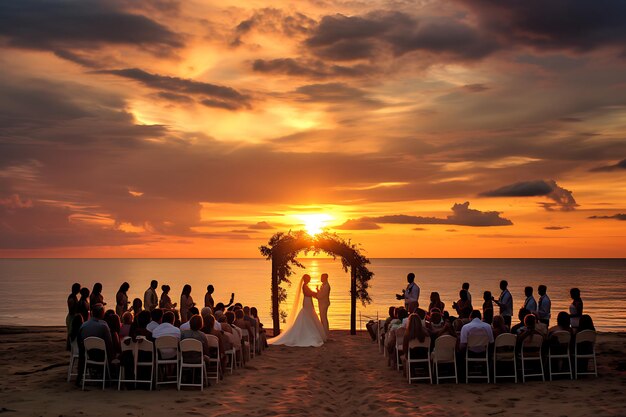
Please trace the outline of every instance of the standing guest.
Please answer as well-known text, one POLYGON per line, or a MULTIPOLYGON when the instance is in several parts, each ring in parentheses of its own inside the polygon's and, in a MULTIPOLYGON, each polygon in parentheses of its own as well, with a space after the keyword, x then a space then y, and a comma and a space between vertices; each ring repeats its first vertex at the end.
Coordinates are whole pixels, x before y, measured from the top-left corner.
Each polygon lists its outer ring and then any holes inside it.
POLYGON ((414 282, 415 278, 415 274, 410 272, 407 276, 407 280, 408 284, 406 289, 402 290, 402 294, 396 294, 396 298, 399 300, 405 299, 405 307, 408 311, 410 313, 414 312, 419 306, 420 287, 414 282))
MULTIPOLYGON (((92 316, 89 320, 85 321, 80 328, 78 336, 79 357, 78 376, 76 382, 77 386, 82 382, 84 365, 86 356, 85 353, 84 340, 89 337, 97 337, 104 340, 107 357, 109 363, 113 358, 113 349, 110 329, 106 322, 103 320, 105 312, 103 304, 95 304, 91 311, 92 316)), ((95 349, 88 354, 95 360, 103 360, 105 352, 99 351, 95 349)), ((88 305, 88 294, 85 301, 88 305)))
POLYGON ((494 313, 493 302, 493 297, 490 291, 485 291, 483 297, 484 302, 483 305, 483 321, 489 324, 491 324, 493 320, 494 313))
POLYGON ((509 326, 511 325, 511 320, 513 312, 513 298, 511 294, 508 289, 508 282, 505 280, 501 280, 500 283, 501 294, 498 300, 493 300, 500 308, 500 314, 504 319, 505 323, 509 326))
POLYGON ((189 309, 195 305, 191 296, 192 287, 187 283, 183 288, 181 295, 180 302, 180 313, 181 321, 184 322, 188 321, 188 315, 189 309))
POLYGON ((459 319, 465 319, 469 318, 472 311, 473 307, 471 303, 468 298, 468 292, 465 290, 460 290, 459 295, 460 299, 456 302, 454 302, 452 306, 457 312, 459 319))
POLYGON ((140 298, 135 298, 132 303, 132 307, 131 307, 134 317, 137 317, 139 313, 143 311, 143 306, 142 302, 140 298))
POLYGON ((130 336, 130 331, 133 321, 133 314, 127 311, 122 316, 122 325, 120 331, 120 339, 123 339, 130 336))
POLYGON ((439 309, 440 312, 443 312, 445 309, 445 304, 441 301, 439 292, 431 292, 430 298, 430 302, 428 310, 429 313, 435 308, 439 309))
POLYGON ((504 333, 508 333, 509 329, 506 324, 503 317, 501 315, 497 315, 493 317, 492 328, 494 338, 504 333))
POLYGON ((171 299, 169 295, 170 290, 170 286, 168 285, 162 285, 162 293, 161 298, 159 301, 159 308, 163 309, 164 310, 173 310, 177 307, 177 303, 172 303, 171 299))
POLYGON ((573 333, 570 323, 570 315, 566 312, 559 312, 557 316, 557 324, 549 329, 548 334, 550 337, 554 333, 560 331, 565 331, 571 334, 573 333))
POLYGON ((79 283, 74 283, 71 288, 71 292, 67 299, 68 313, 66 317, 67 341, 67 350, 71 350, 70 342, 70 334, 72 330, 72 322, 73 318, 78 312, 78 299, 77 295, 79 294, 81 287, 79 283))
MULTIPOLYGON (((485 334, 488 338, 490 343, 494 343, 494 336, 492 328, 490 325, 482 321, 481 311, 477 310, 473 310, 470 315, 471 321, 463 326, 461 329, 460 338, 460 343, 461 349, 465 349, 467 347, 468 337, 475 334, 485 334)), ((472 348, 471 351, 475 353, 481 353, 485 351, 478 348, 472 348)))
POLYGON ((213 285, 208 285, 207 288, 207 293, 205 294, 204 305, 205 307, 209 307, 213 310, 215 306, 215 303, 213 298, 212 295, 214 293, 214 289, 213 285))
POLYGON ((472 303, 472 297, 470 292, 469 291, 470 285, 468 282, 464 282, 462 285, 462 289, 466 291, 467 292, 467 296, 470 303, 471 305, 472 303))
POLYGON ((151 311, 151 321, 146 327, 147 331, 153 332, 162 322, 164 311, 158 308, 151 311))
POLYGON ((523 306, 523 308, 531 312, 531 313, 535 313, 537 310, 537 303, 533 295, 533 288, 530 286, 526 286, 524 290, 525 296, 526 297, 523 306))
MULTIPOLYGON (((195 307, 191 307, 188 311, 188 316, 189 318, 194 315, 199 315, 200 313, 197 307, 193 306, 195 307)), ((178 327, 182 330, 188 330, 190 329, 190 325, 189 320, 185 322, 181 323, 178 327)))
POLYGON ((580 290, 577 288, 572 288, 570 291, 570 295, 572 299, 572 303, 569 308, 570 316, 570 320, 572 328, 576 331, 579 326, 579 321, 583 314, 583 302, 580 294, 580 290))
POLYGON ((116 315, 121 316, 128 310, 128 306, 129 302, 127 293, 130 287, 130 285, 125 281, 120 287, 116 295, 116 315))
POLYGON ((154 309, 158 307, 158 297, 156 291, 157 286, 158 288, 158 280, 152 280, 149 288, 145 291, 144 296, 144 308, 150 312, 154 310, 154 309))
POLYGON ((537 310, 537 314, 539 321, 549 327, 549 323, 551 316, 551 301, 547 294, 547 287, 544 285, 538 285, 538 293, 540 296, 538 301, 537 310))
POLYGON ((88 288, 84 287, 80 291, 81 296, 79 300, 77 306, 77 313, 83 317, 83 321, 85 322, 89 320, 90 304, 89 300, 90 292, 88 288))
POLYGON ((105 305, 106 307, 106 304, 103 299, 102 290, 103 288, 101 283, 95 283, 92 290, 90 297, 90 305, 101 304, 105 305))
POLYGON ((121 329, 120 319, 117 315, 114 310, 110 309, 105 312, 104 319, 108 326, 111 334, 112 348, 113 359, 117 358, 121 353, 120 335, 121 329))

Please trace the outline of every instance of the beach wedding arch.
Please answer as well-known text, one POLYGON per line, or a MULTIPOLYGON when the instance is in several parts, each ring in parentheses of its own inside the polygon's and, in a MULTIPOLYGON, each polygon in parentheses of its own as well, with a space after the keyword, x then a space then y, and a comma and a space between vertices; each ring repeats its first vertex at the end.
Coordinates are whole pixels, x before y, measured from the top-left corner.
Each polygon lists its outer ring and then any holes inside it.
POLYGON ((364 306, 370 303, 371 299, 368 293, 369 281, 375 274, 366 267, 371 261, 362 254, 358 246, 350 241, 342 238, 336 234, 325 232, 313 235, 303 231, 290 231, 286 233, 280 232, 273 235, 267 244, 259 248, 260 252, 266 259, 271 260, 272 273, 271 280, 273 330, 275 335, 280 334, 280 303, 287 299, 287 291, 281 284, 290 284, 289 276, 293 274, 292 266, 305 268, 297 259, 298 254, 303 251, 307 253, 311 252, 315 254, 322 253, 328 254, 334 258, 340 257, 344 271, 350 270, 351 284, 351 298, 350 331, 352 335, 356 334, 356 300, 359 299, 364 306))

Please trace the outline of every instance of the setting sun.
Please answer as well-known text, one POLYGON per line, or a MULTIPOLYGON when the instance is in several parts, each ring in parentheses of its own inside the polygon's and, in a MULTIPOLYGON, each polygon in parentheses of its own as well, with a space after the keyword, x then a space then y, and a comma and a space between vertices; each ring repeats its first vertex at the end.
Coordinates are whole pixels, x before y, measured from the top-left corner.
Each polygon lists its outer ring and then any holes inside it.
POLYGON ((327 214, 321 213, 317 213, 315 214, 307 214, 299 215, 298 218, 303 221, 305 229, 308 234, 312 235, 312 236, 323 232, 323 229, 327 226, 328 222, 334 219, 333 217, 327 214))

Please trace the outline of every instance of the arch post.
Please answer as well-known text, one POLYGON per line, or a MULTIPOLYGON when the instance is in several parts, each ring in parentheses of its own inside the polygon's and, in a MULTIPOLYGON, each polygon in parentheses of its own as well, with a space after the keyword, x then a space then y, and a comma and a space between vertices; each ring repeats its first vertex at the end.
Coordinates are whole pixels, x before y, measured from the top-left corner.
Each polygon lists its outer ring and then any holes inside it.
POLYGON ((351 302, 350 325, 350 335, 356 335, 356 298, 357 293, 356 286, 356 271, 354 267, 355 266, 351 266, 351 291, 350 289, 351 297, 351 302))
POLYGON ((279 299, 278 295, 279 289, 279 285, 276 256, 273 254, 271 258, 272 276, 271 290, 272 294, 272 309, 273 331, 274 337, 280 333, 280 324, 279 303, 279 299))

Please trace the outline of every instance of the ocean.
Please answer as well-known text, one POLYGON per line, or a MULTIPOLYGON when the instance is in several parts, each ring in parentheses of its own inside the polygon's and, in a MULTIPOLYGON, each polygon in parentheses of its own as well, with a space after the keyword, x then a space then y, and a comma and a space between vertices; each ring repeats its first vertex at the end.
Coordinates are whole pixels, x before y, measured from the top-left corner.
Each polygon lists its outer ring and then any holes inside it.
MULTIPOLYGON (((202 306, 207 284, 215 286, 214 300, 227 302, 233 291, 236 302, 257 307, 264 326, 271 329, 270 304, 270 262, 262 259, 0 259, 0 325, 65 325, 66 301, 72 283, 77 282, 91 289, 96 281, 102 283, 104 298, 110 308, 114 308, 116 292, 123 281, 130 283, 129 298, 141 297, 153 278, 159 281, 158 295, 162 284, 170 284, 172 301, 178 302, 183 284, 191 284, 194 301, 202 306)), ((401 304, 394 298, 406 285, 406 274, 413 271, 416 275, 416 281, 421 288, 420 304, 428 306, 430 291, 438 291, 447 308, 456 300, 462 283, 469 282, 474 305, 480 308, 483 291, 490 290, 496 298, 500 292, 498 287, 500 279, 508 279, 516 312, 524 301, 523 287, 529 285, 536 289, 539 284, 546 284, 552 303, 553 323, 559 311, 567 311, 570 303, 569 288, 580 287, 584 305, 584 313, 591 315, 599 331, 626 331, 626 259, 373 259, 370 268, 375 274, 371 282, 372 303, 366 307, 357 302, 357 327, 360 317, 364 325, 368 317, 385 316, 389 306, 401 304)), ((321 273, 328 272, 331 288, 330 325, 332 329, 348 329, 350 308, 349 274, 342 270, 340 261, 327 258, 304 258, 305 270, 295 269, 291 279, 295 286, 304 272, 312 275, 314 287, 321 273)), ((287 286, 288 300, 280 307, 288 312, 292 305, 293 287, 287 286)))

